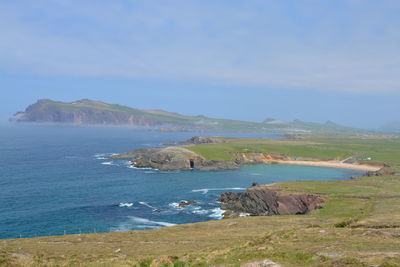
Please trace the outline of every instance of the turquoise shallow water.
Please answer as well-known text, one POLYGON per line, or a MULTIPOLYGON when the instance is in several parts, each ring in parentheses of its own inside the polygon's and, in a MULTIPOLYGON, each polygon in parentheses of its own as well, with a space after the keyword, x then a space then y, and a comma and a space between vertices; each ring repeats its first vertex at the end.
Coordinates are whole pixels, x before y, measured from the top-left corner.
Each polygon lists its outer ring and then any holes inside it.
MULTIPOLYGON (((253 182, 266 183, 295 180, 322 180, 345 179, 352 175, 360 175, 361 171, 317 167, 278 165, 260 165, 246 166, 239 170, 233 171, 200 172, 196 171, 164 172, 148 169, 133 169, 125 160, 107 160, 104 156, 133 149, 157 146, 164 142, 185 140, 200 133, 164 133, 139 131, 123 128, 33 126, 0 124, 0 238, 28 237, 80 233, 152 229, 176 224, 221 219, 221 211, 216 200, 222 191, 242 191, 253 182), (182 200, 195 200, 199 204, 177 209, 176 204, 182 200)), ((262 137, 269 137, 265 135, 211 133, 210 135, 220 135, 262 137)))

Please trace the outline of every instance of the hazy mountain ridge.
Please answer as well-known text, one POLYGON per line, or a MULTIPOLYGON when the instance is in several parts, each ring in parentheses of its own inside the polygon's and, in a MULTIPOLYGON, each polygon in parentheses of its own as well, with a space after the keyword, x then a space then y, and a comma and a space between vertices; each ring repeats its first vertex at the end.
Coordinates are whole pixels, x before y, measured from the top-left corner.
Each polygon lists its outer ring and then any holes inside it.
POLYGON ((392 121, 385 124, 381 127, 382 129, 383 130, 396 132, 400 132, 400 120, 396 120, 398 121, 392 121))
POLYGON ((269 118, 260 123, 236 120, 210 118, 203 116, 187 116, 162 110, 145 110, 133 108, 116 104, 110 104, 99 101, 95 101, 87 99, 71 102, 64 102, 47 99, 41 99, 26 108, 25 112, 17 112, 10 120, 18 122, 45 123, 58 123, 80 125, 96 125, 131 126, 146 127, 161 130, 214 131, 246 131, 261 132, 282 131, 301 132, 305 133, 315 131, 346 131, 348 132, 363 131, 356 129, 339 125, 329 121, 324 124, 305 122, 298 120, 291 122, 285 122, 269 118))

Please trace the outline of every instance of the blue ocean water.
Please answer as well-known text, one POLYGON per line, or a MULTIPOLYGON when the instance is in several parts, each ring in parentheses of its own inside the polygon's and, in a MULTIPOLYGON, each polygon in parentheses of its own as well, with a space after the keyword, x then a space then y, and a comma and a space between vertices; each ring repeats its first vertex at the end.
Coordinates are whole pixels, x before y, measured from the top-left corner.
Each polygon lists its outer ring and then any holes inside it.
MULTIPOLYGON (((294 180, 323 180, 344 179, 361 173, 353 170, 300 166, 278 165, 260 165, 246 166, 239 170, 206 172, 192 171, 166 172, 148 169, 134 169, 124 160, 110 160, 105 157, 114 153, 124 152, 132 149, 159 146, 165 142, 185 140, 195 135, 204 135, 204 133, 166 133, 139 131, 127 128, 78 127, 66 126, 40 126, 5 124, 0 126, 0 238, 10 238, 100 232, 152 229, 177 224, 220 219, 222 213, 216 200, 222 191, 242 191, 253 182, 266 183, 294 180), (182 200, 195 200, 198 204, 180 208, 176 205, 182 200)), ((206 133, 210 135, 261 137, 272 137, 264 134, 240 134, 206 133)))

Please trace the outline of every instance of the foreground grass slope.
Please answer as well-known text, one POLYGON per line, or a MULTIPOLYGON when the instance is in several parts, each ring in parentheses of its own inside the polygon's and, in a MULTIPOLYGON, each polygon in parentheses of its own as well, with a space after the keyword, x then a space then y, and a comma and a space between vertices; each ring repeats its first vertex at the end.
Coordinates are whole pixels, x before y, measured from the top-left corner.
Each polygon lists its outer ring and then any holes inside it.
MULTIPOLYGON (((246 263, 269 259, 285 266, 400 266, 400 175, 364 177, 356 180, 336 181, 306 181, 279 183, 271 186, 284 192, 303 192, 321 195, 325 199, 324 208, 307 215, 259 217, 250 217, 175 226, 157 230, 94 234, 73 235, 27 239, 0 240, 0 266, 172 266, 240 266, 246 263)), ((229 151, 236 149, 258 149, 272 152, 285 151, 299 157, 331 158, 333 156, 341 159, 356 155, 361 158, 367 156, 378 162, 384 161, 394 169, 400 170, 399 140, 395 138, 386 140, 330 137, 314 137, 314 140, 289 141, 250 139, 230 139, 230 143, 194 146, 190 149, 202 149, 202 154, 211 157, 227 157, 229 151), (210 153, 215 148, 216 154, 210 153)))

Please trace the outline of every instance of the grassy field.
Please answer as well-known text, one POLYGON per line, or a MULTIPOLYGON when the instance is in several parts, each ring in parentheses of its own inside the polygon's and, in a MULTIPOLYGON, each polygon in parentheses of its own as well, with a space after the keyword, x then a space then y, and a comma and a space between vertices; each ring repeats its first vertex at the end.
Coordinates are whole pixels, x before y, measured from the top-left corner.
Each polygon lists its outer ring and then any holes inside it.
POLYGON ((204 144, 186 147, 188 149, 201 155, 209 160, 230 161, 234 160, 233 152, 247 152, 278 153, 285 154, 294 157, 299 157, 319 159, 333 159, 342 160, 352 156, 359 158, 366 158, 371 157, 373 161, 384 162, 390 164, 397 164, 400 158, 400 139, 396 137, 387 138, 383 139, 379 138, 365 138, 346 136, 348 137, 335 137, 313 136, 302 140, 284 140, 262 139, 230 138, 225 138, 227 143, 208 144, 204 144))
MULTIPOLYGON (((324 208, 307 215, 256 217, 250 217, 174 226, 157 230, 75 235, 26 239, 0 240, 0 266, 242 266, 246 263, 262 261, 268 259, 285 266, 400 266, 400 175, 364 177, 356 180, 334 181, 304 181, 279 183, 272 186, 283 192, 301 192, 317 194, 325 199, 324 208)), ((229 143, 191 146, 190 149, 209 159, 230 160, 231 152, 246 151, 286 153, 294 156, 333 159, 343 159, 349 156, 372 157, 373 161, 387 163, 395 170, 400 170, 400 143, 398 138, 390 138, 330 137, 316 136, 307 140, 229 139, 229 143)))

